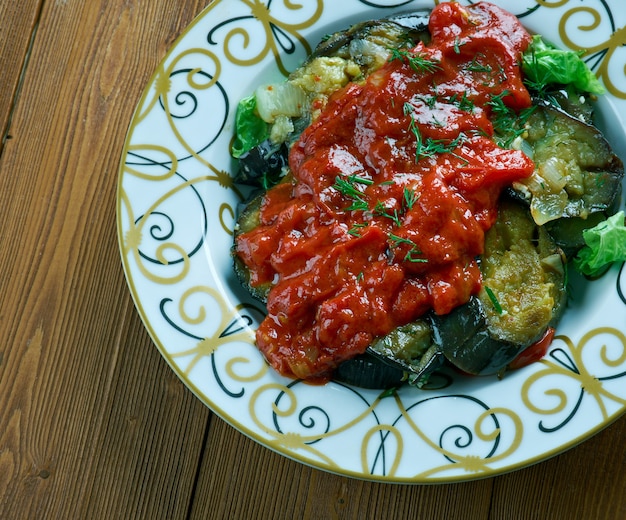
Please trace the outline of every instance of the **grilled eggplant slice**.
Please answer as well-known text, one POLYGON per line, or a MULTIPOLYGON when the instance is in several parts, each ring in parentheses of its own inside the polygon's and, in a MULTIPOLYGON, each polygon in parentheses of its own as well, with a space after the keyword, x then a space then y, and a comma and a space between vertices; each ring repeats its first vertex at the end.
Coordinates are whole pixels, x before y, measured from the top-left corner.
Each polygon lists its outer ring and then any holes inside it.
POLYGON ((254 186, 259 186, 266 187, 277 183, 283 175, 288 162, 288 149, 285 143, 273 143, 270 139, 266 139, 258 145, 243 154, 239 159, 239 169, 235 180, 239 183, 254 186))
POLYGON ((566 299, 564 256, 544 228, 536 225, 525 207, 507 199, 501 201, 497 223, 487 232, 484 253, 481 258, 481 271, 483 275, 483 286, 479 294, 467 303, 445 316, 432 315, 433 340, 440 348, 448 361, 461 370, 470 374, 481 375, 498 373, 522 351, 540 339, 548 328, 556 323, 564 310, 566 299))
POLYGON ((444 358, 441 351, 432 341, 430 324, 425 320, 418 320, 406 325, 398 327, 385 336, 374 341, 367 350, 368 354, 391 366, 403 371, 405 375, 404 379, 415 385, 419 386, 428 379, 429 375, 443 364, 444 358))
POLYGON ((406 325, 398 327, 385 336, 374 341, 364 354, 341 364, 333 375, 334 379, 365 388, 387 388, 396 387, 406 382, 419 387, 428 380, 429 375, 442 365, 444 361, 443 353, 431 340, 431 328, 427 320, 418 320, 406 325))
POLYGON ((430 34, 428 30, 428 22, 430 15, 430 8, 401 14, 384 19, 367 21, 355 24, 346 30, 334 33, 323 39, 307 60, 307 64, 320 57, 338 57, 353 60, 364 68, 364 74, 371 72, 384 63, 388 57, 390 48, 406 45, 415 45, 418 41, 429 42, 430 34))
POLYGON ((532 216, 537 224, 545 225, 560 246, 571 256, 583 245, 582 230, 592 227, 612 213, 619 198, 621 184, 624 173, 623 163, 613 152, 609 144, 597 128, 546 102, 540 102, 527 121, 527 133, 525 140, 537 168, 530 178, 512 185, 518 195, 529 203, 532 216))

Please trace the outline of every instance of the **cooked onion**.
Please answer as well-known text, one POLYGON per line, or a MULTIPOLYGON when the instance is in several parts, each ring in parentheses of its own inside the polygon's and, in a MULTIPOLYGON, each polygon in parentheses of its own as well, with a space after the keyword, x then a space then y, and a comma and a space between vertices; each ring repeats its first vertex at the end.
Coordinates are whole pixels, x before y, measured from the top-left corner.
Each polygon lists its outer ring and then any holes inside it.
POLYGON ((309 102, 306 93, 299 87, 288 82, 283 82, 275 84, 265 85, 258 88, 255 93, 257 102, 257 109, 260 117, 268 123, 273 123, 277 116, 297 117, 303 115, 308 110, 309 102))

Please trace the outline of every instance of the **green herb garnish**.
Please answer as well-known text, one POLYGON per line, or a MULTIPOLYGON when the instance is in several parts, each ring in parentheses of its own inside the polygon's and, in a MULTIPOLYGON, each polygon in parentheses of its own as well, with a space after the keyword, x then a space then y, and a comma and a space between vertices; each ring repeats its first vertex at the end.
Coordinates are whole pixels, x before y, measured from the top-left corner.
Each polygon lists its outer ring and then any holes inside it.
POLYGON ((406 210, 411 210, 419 197, 415 190, 405 187, 403 191, 403 204, 406 210))
POLYGON ((483 53, 477 53, 473 58, 471 62, 465 67, 468 71, 472 72, 491 73, 492 70, 491 66, 482 64, 479 60, 486 57, 483 53))
POLYGON ((474 111, 475 106, 473 101, 467 97, 467 93, 463 92, 462 98, 458 101, 457 105, 461 111, 471 112, 470 113, 474 111))
POLYGON ((423 158, 430 158, 440 154, 450 154, 461 160, 466 160, 452 152, 466 139, 465 135, 461 133, 454 140, 428 138, 423 139, 422 135, 413 113, 414 107, 410 102, 405 102, 403 109, 404 114, 410 117, 409 130, 415 137, 416 151, 416 162, 423 158))
POLYGON ((432 73, 439 69, 440 69, 439 62, 431 59, 422 54, 413 52, 408 50, 393 48, 391 50, 391 54, 389 61, 399 60, 408 64, 411 68, 413 70, 418 73, 432 73))
POLYGON ((371 180, 353 175, 350 176, 337 176, 333 187, 339 192, 352 201, 351 205, 346 208, 346 211, 364 211, 368 209, 368 204, 364 197, 364 193, 355 186, 361 184, 372 184, 371 180))
POLYGON ((510 93, 506 90, 499 94, 492 96, 487 105, 491 110, 491 120, 494 129, 496 142, 504 148, 509 148, 514 140, 526 131, 525 126, 530 116, 536 108, 532 106, 517 113, 511 108, 507 106, 504 100, 510 93))
POLYGON ((423 254, 417 247, 417 246, 412 240, 390 233, 389 237, 393 242, 393 246, 396 247, 400 246, 402 244, 408 245, 411 247, 404 257, 404 260, 414 263, 427 263, 428 259, 418 256, 423 254))
POLYGON ((366 223, 357 223, 353 224, 352 228, 348 230, 348 234, 349 234, 356 237, 357 238, 361 238, 361 233, 360 235, 359 229, 361 229, 366 227, 369 225, 366 223))
POLYGON ((503 309, 494 293, 488 286, 484 286, 485 291, 491 302, 497 314, 501 315, 503 313, 503 309))
POLYGON ((386 208, 382 202, 378 201, 374 208, 374 214, 376 215, 391 219, 397 227, 400 227, 402 224, 399 213, 395 208, 392 213, 386 208))

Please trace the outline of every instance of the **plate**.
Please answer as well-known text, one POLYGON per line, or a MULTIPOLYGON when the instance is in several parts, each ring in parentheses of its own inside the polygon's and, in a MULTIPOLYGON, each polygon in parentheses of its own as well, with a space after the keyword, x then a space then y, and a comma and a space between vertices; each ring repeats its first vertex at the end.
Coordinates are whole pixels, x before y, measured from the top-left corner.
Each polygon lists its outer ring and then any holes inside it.
MULTIPOLYGON (((440 375, 425 391, 406 387, 391 396, 332 382, 320 387, 282 378, 269 368, 253 343, 255 327, 263 317, 263 308, 245 295, 232 274, 230 251, 236 210, 247 194, 232 182, 233 162, 228 154, 236 103, 261 83, 279 80, 296 67, 324 35, 355 22, 434 5, 436 1, 345 0, 338 5, 327 1, 215 0, 194 20, 164 58, 145 89, 132 120, 121 159, 117 203, 118 234, 124 271, 138 311, 160 352, 183 382, 212 410, 238 430, 287 457, 329 472, 375 481, 413 483, 455 482, 497 475, 539 462, 579 443, 614 421, 626 410, 626 269, 622 263, 594 283, 573 278, 570 303, 548 354, 543 360, 499 379, 440 375)), ((585 50, 584 57, 609 91, 598 102, 599 121, 616 150, 626 150, 623 116, 626 112, 625 41, 626 12, 613 0, 504 0, 495 2, 519 16, 527 28, 564 47, 585 50)))

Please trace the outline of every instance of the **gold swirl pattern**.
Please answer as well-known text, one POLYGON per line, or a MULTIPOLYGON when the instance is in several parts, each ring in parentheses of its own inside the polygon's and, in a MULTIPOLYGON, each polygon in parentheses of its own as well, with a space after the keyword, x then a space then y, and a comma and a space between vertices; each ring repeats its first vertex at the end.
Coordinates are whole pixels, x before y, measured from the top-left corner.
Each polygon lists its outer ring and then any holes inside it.
MULTIPOLYGON (((469 426, 463 426, 459 424, 450 425, 449 429, 455 429, 464 430, 467 440, 463 444, 458 441, 445 446, 441 442, 436 445, 434 436, 425 434, 401 402, 397 401, 397 405, 401 410, 402 416, 410 426, 411 430, 428 446, 450 461, 449 463, 434 467, 415 475, 420 479, 425 479, 452 469, 474 474, 488 473, 492 465, 507 459, 519 448, 523 437, 523 425, 518 415, 512 410, 505 408, 486 408, 477 416, 473 425, 469 426), (501 422, 506 416, 509 420, 512 426, 507 433, 510 439, 507 449, 495 451, 499 443, 501 432, 501 422), (461 447, 466 448, 475 442, 480 442, 489 448, 490 452, 485 456, 479 455, 481 448, 472 448, 476 450, 469 454, 462 453, 461 447)), ((467 397, 457 396, 457 398, 466 399, 467 397)), ((433 421, 430 415, 427 420, 433 421)))
MULTIPOLYGON (((378 425, 368 430, 365 434, 363 440, 363 445, 361 451, 361 471, 365 474, 370 473, 372 468, 376 466, 376 461, 369 457, 369 449, 370 445, 376 445, 376 439, 380 442, 381 436, 385 440, 390 434, 396 447, 393 453, 392 462, 389 467, 388 476, 392 477, 397 474, 398 470, 404 451, 404 438, 400 430, 393 426, 384 424, 386 425, 378 425)), ((376 449, 374 453, 378 454, 380 450, 376 449)))
MULTIPOLYGON (((621 331, 612 327, 600 327, 585 333, 576 346, 568 336, 558 335, 554 340, 563 342, 567 348, 566 358, 558 363, 545 358, 539 362, 546 367, 531 375, 522 386, 522 397, 527 408, 536 414, 547 415, 554 415, 569 411, 567 417, 556 428, 561 428, 573 417, 585 396, 590 396, 596 403, 605 421, 612 415, 607 410, 606 401, 612 401, 622 406, 626 405, 626 399, 608 390, 606 386, 607 382, 626 377, 626 335, 621 331), (558 387, 549 387, 544 391, 544 395, 554 399, 535 402, 531 396, 532 387, 544 380, 553 385, 560 382, 563 377, 575 382, 580 387, 580 394, 566 391, 563 381, 558 387), (594 365, 594 374, 587 368, 590 362, 585 362, 584 351, 591 348, 595 350, 595 361, 601 361, 601 365, 594 365), (611 355, 606 343, 598 344, 598 340, 607 336, 617 341, 617 355, 611 355), (604 375, 599 374, 601 367, 612 369, 621 369, 621 372, 611 372, 604 375), (571 403, 571 398, 577 398, 577 402, 571 403)), ((564 351, 557 349, 552 353, 553 359, 564 351)))
MULTIPOLYGON (((406 10, 410 0, 349 0, 332 4, 327 0, 214 0, 159 65, 139 104, 126 139, 118 189, 118 237, 127 278, 139 311, 161 352, 182 380, 211 408, 264 445, 319 468, 367 479, 397 482, 433 482, 467 480, 493 475, 541 458, 544 453, 535 436, 551 440, 580 420, 582 405, 588 402, 597 409, 598 420, 583 427, 594 428, 626 409, 622 378, 626 377, 626 337, 622 331, 624 311, 607 323, 615 325, 588 331, 576 345, 563 332, 549 357, 528 371, 521 384, 513 379, 487 380, 476 386, 455 374, 437 373, 423 390, 402 389, 390 395, 333 383, 317 387, 283 379, 270 369, 254 345, 254 329, 264 313, 260 306, 246 301, 232 275, 229 253, 238 204, 247 198, 247 191, 232 182, 233 163, 228 153, 236 104, 266 70, 267 63, 284 76, 312 50, 306 37, 336 25, 336 19, 368 19, 406 10), (538 416, 555 424, 536 423, 538 416)), ((539 27, 550 40, 559 37, 570 48, 583 51, 617 104, 626 98, 626 87, 622 87, 623 72, 615 67, 626 44, 626 28, 606 30, 614 21, 616 0, 591 0, 582 6, 572 0, 492 0, 539 27), (572 28, 579 19, 589 22, 572 28)), ((613 293, 601 295, 625 309, 626 275, 622 266, 613 293)), ((580 439, 586 432, 579 429, 559 444, 580 439)))
MULTIPOLYGON (((282 408, 274 401, 271 405, 271 409, 274 415, 279 418, 288 418, 298 415, 298 396, 292 388, 278 383, 269 383, 261 386, 252 393, 249 403, 249 409, 250 415, 259 429, 269 436, 268 444, 278 450, 287 449, 291 451, 307 453, 323 464, 326 468, 338 469, 337 465, 330 456, 324 453, 324 450, 319 450, 314 447, 313 443, 318 441, 322 438, 337 434, 338 430, 332 432, 316 433, 304 435, 293 430, 287 431, 273 427, 269 427, 257 412, 262 409, 264 416, 267 411, 267 406, 265 402, 265 394, 280 395, 287 404, 286 408, 282 408)), ((367 417, 367 411, 350 423, 355 424, 359 423, 362 418, 367 417)), ((349 426, 345 426, 341 429, 345 429, 349 426)))
MULTIPOLYGON (((324 4, 322 0, 316 0, 315 10, 306 20, 295 23, 288 23, 273 15, 271 7, 258 0, 241 0, 249 9, 252 17, 261 24, 265 41, 263 45, 254 46, 259 49, 252 57, 246 58, 237 57, 231 49, 232 44, 235 39, 242 39, 242 49, 246 49, 252 45, 253 38, 248 30, 241 25, 237 25, 227 33, 224 39, 224 50, 226 58, 237 66, 250 66, 258 63, 271 53, 281 73, 286 76, 290 73, 285 65, 283 58, 283 52, 293 53, 293 40, 299 42, 304 49, 306 54, 310 54, 311 48, 306 39, 302 36, 300 31, 311 27, 319 20, 323 12, 324 4)), ((306 5, 292 2, 288 0, 283 0, 282 8, 291 11, 303 10, 306 5)), ((241 18, 231 20, 241 22, 241 18)))
POLYGON ((569 2, 569 0, 536 0, 537 4, 541 6, 554 8, 563 6, 569 2))
POLYGON ((155 82, 155 94, 154 98, 162 100, 164 110, 170 128, 173 133, 186 152, 212 171, 215 175, 215 180, 225 187, 233 187, 232 182, 229 174, 216 168, 202 157, 187 141, 183 136, 179 127, 175 122, 170 105, 171 76, 182 60, 191 55, 200 55, 208 58, 215 66, 215 71, 211 74, 206 74, 208 80, 204 82, 196 80, 203 68, 196 67, 188 71, 186 77, 187 83, 193 92, 209 89, 217 84, 221 71, 221 64, 215 54, 203 49, 190 49, 179 54, 169 65, 166 69, 162 69, 157 72, 157 78, 155 82))
MULTIPOLYGON (((214 329, 211 335, 201 339, 195 347, 171 354, 172 358, 193 356, 183 373, 189 374, 199 360, 215 353, 222 345, 239 341, 246 343, 251 343, 255 336, 248 326, 240 323, 241 318, 239 312, 246 305, 240 304, 235 310, 230 310, 225 306, 221 294, 212 287, 204 286, 197 286, 189 289, 182 294, 178 306, 178 314, 184 322, 190 325, 196 325, 205 323, 214 329), (199 294, 204 294, 216 303, 221 313, 221 317, 217 323, 212 320, 207 320, 207 311, 203 305, 198 305, 195 315, 191 315, 187 310, 187 302, 199 294), (233 322, 239 324, 233 326, 233 322)), ((268 368, 264 363, 255 375, 238 378, 233 367, 238 363, 247 362, 246 358, 239 357, 230 360, 230 374, 235 380, 250 382, 260 379, 268 368)))
POLYGON ((123 255, 131 255, 143 276, 158 284, 177 284, 186 278, 190 270, 188 249, 173 240, 161 240, 154 253, 152 267, 148 267, 145 255, 142 255, 140 249, 145 233, 144 229, 151 221, 150 217, 157 214, 158 208, 167 200, 184 191, 192 185, 211 179, 207 177, 202 177, 177 184, 156 200, 141 217, 135 218, 133 209, 128 195, 124 189, 120 190, 119 197, 128 214, 129 224, 121 247, 123 255), (174 270, 170 269, 165 270, 158 268, 178 264, 178 268, 174 270), (156 272, 153 266, 158 266, 156 272))
POLYGON ((492 466, 506 460, 519 449, 523 436, 523 427, 520 417, 508 408, 490 408, 480 401, 464 396, 428 398, 406 405, 396 393, 392 400, 377 396, 371 403, 365 399, 359 409, 345 410, 334 414, 317 401, 311 404, 302 404, 298 401, 304 397, 297 384, 287 386, 277 383, 260 385, 250 397, 249 412, 256 425, 269 437, 265 442, 279 451, 284 449, 314 457, 318 464, 330 470, 337 471, 337 463, 326 454, 328 442, 352 448, 360 452, 361 470, 366 475, 378 470, 383 477, 391 479, 396 478, 401 464, 411 459, 414 473, 413 478, 425 480, 451 471, 475 475, 492 471, 492 466), (429 413, 423 416, 420 408, 430 409, 446 399, 466 400, 477 410, 473 425, 460 424, 454 417, 438 417, 429 413), (376 412, 382 407, 382 402, 388 409, 392 402, 397 407, 395 419, 388 422, 378 422, 376 412), (425 464, 423 460, 438 460, 439 464, 425 464), (508 445, 503 448, 502 438, 507 438, 508 445), (447 441, 446 436, 452 436, 454 440, 447 441), (354 442, 361 437, 360 445, 354 442), (427 421, 422 427, 417 423, 427 421), (267 415, 270 407, 273 414, 267 415), (371 423, 364 431, 363 426, 371 423), (414 435, 419 441, 411 440, 414 435), (362 431, 357 436, 354 431, 362 431))

